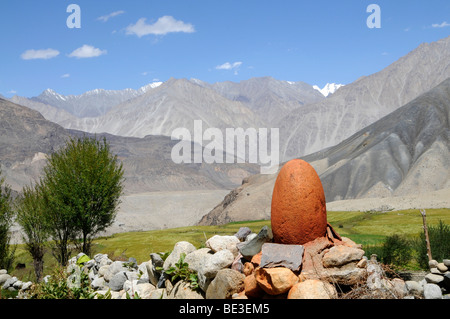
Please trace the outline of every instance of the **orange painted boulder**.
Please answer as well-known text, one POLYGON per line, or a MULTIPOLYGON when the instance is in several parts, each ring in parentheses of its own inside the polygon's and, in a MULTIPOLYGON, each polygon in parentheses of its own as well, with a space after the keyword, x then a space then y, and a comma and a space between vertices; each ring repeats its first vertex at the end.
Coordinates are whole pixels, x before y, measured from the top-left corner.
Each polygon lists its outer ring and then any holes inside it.
POLYGON ((318 175, 312 166, 303 160, 295 159, 286 163, 282 168, 279 173, 274 186, 271 208, 271 224, 274 242, 284 244, 294 244, 301 245, 320 237, 326 236, 327 230, 327 225, 326 202, 323 187, 318 175))

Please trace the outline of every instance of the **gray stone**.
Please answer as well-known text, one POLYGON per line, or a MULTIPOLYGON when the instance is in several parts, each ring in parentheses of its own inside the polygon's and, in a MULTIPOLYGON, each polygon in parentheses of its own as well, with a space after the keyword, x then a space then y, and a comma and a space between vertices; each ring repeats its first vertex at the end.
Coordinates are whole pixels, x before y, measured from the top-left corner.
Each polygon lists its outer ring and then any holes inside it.
POLYGON ((284 267, 289 269, 293 271, 298 271, 300 268, 302 263, 304 248, 302 245, 290 245, 271 243, 264 243, 262 246, 262 253, 261 258, 260 267, 270 268, 279 267, 284 267))
POLYGON ((150 299, 152 292, 156 290, 156 287, 153 285, 149 283, 143 283, 141 284, 137 284, 135 288, 136 291, 141 299, 150 299))
POLYGON ((340 245, 338 246, 333 246, 328 252, 324 254, 323 259, 323 266, 327 268, 328 267, 338 267, 354 261, 360 261, 364 255, 365 252, 362 249, 340 245))
POLYGON ((28 290, 29 289, 30 289, 33 284, 33 282, 29 281, 24 283, 23 284, 21 289, 24 291, 28 290))
POLYGON ((154 267, 163 267, 164 261, 160 255, 156 253, 151 253, 150 256, 151 261, 154 267))
POLYGON ((160 274, 156 269, 153 264, 152 260, 151 260, 146 263, 146 264, 148 279, 150 283, 156 286, 158 285, 158 282, 160 274))
POLYGON ((425 276, 425 280, 430 284, 437 284, 441 283, 444 279, 444 276, 430 273, 425 276))
POLYGON ((199 273, 201 273, 207 278, 211 278, 215 277, 218 272, 222 269, 231 266, 234 260, 234 256, 231 251, 226 249, 218 252, 205 258, 205 264, 200 268, 199 273))
POLYGON ((171 290, 168 296, 167 295, 167 299, 204 299, 204 296, 199 292, 191 289, 190 284, 191 283, 181 280, 179 280, 171 290))
POLYGON ((437 284, 429 283, 424 285, 424 295, 425 299, 442 299, 443 297, 442 292, 440 288, 437 284))
POLYGON ((10 277, 10 278, 6 280, 2 287, 2 289, 6 289, 5 290, 14 285, 14 283, 18 281, 18 278, 14 276, 15 277, 10 277))
POLYGON ((146 299, 167 299, 167 294, 166 289, 160 288, 159 288, 150 292, 148 298, 146 299))
POLYGON ((119 291, 123 289, 123 286, 126 280, 128 280, 127 276, 125 271, 120 271, 112 276, 111 280, 110 280, 108 285, 112 291, 119 291))
POLYGON ((163 266, 164 270, 166 270, 174 266, 179 260, 182 253, 186 255, 196 250, 195 246, 190 243, 186 241, 181 241, 176 243, 173 250, 164 262, 163 266))
POLYGON ((91 287, 96 290, 101 290, 107 287, 108 286, 106 282, 103 277, 96 277, 95 279, 91 281, 91 287))
POLYGON ((245 275, 231 269, 223 269, 219 271, 214 279, 210 284, 206 292, 206 299, 231 299, 234 293, 239 293, 244 287, 244 283, 245 275))
POLYGON ((233 235, 235 236, 241 241, 245 241, 245 240, 249 234, 250 235, 252 233, 251 229, 248 227, 242 227, 233 235))
POLYGON ((416 281, 407 281, 405 282, 408 293, 421 296, 422 294, 423 296, 423 286, 416 281))
MULTIPOLYGON (((330 282, 336 283, 342 285, 352 285, 356 284, 364 279, 367 275, 366 269, 361 268, 357 267, 355 262, 351 262, 340 267, 336 267, 324 268, 326 276, 330 282)), ((375 276, 371 277, 371 276, 367 277, 368 284, 369 288, 372 285, 368 283, 373 280, 374 287, 380 285, 380 277, 375 276)))
POLYGON ((3 286, 6 281, 11 278, 11 275, 10 275, 6 273, 2 274, 0 274, 0 286, 3 286))
POLYGON ((444 259, 443 261, 444 265, 450 268, 450 259, 444 259))
POLYGON ((214 236, 208 239, 205 244, 206 246, 215 252, 218 252, 222 250, 226 249, 232 252, 235 257, 237 256, 239 252, 237 247, 235 246, 241 241, 235 236, 228 236, 214 235, 214 236))
POLYGON ((428 264, 429 264, 429 268, 436 268, 438 264, 439 263, 435 260, 430 260, 428 264))
POLYGON ((271 230, 265 225, 258 234, 254 238, 249 241, 242 242, 237 244, 237 246, 240 252, 245 259, 250 260, 252 257, 260 252, 263 244, 272 240, 273 236, 271 230))
POLYGON ((438 263, 437 268, 441 273, 446 273, 444 272, 448 271, 448 267, 444 265, 446 264, 442 263, 438 263))
POLYGON ((5 269, 0 269, 0 275, 7 274, 7 270, 5 269))
POLYGON ((204 264, 206 259, 214 254, 212 250, 209 248, 202 248, 192 252, 187 255, 184 261, 189 265, 189 269, 190 269, 196 272, 199 272, 201 268, 202 268, 204 264))
POLYGON ((17 290, 18 290, 22 289, 23 283, 22 281, 18 280, 11 286, 17 290))

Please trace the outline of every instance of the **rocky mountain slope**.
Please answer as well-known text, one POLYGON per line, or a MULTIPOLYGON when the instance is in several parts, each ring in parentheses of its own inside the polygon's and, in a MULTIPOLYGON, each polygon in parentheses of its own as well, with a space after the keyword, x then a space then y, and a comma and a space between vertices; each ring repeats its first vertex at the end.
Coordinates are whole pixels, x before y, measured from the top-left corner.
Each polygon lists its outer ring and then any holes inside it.
POLYGON ((261 77, 259 78, 252 78, 238 83, 229 81, 210 84, 197 80, 193 80, 201 85, 212 89, 228 99, 241 102, 257 114, 269 127, 273 127, 276 122, 291 111, 307 104, 318 102, 325 98, 309 84, 302 82, 291 82, 278 80, 271 77, 261 77))
MULTIPOLYGON (((450 165, 448 161, 450 157, 450 77, 436 87, 333 147, 303 157, 303 159, 312 164, 321 178, 327 201, 331 202, 346 199, 399 196, 413 194, 417 196, 432 191, 450 188, 450 165)), ((272 192, 276 177, 275 175, 255 175, 245 180, 246 182, 228 194, 223 201, 201 220, 200 224, 218 224, 232 221, 254 219, 268 219, 270 215, 270 207, 272 192)))
POLYGON ((362 129, 416 98, 439 84, 450 76, 450 37, 431 43, 424 43, 408 54, 381 71, 369 76, 363 77, 356 81, 341 88, 334 94, 328 98, 318 103, 310 104, 294 110, 278 122, 282 144, 281 155, 284 160, 307 155, 335 145, 362 129))
MULTIPOLYGON (((99 133, 98 138, 105 136, 110 144, 113 153, 117 154, 124 166, 126 180, 125 185, 126 194, 159 191, 231 189, 239 185, 244 177, 259 172, 259 166, 251 164, 175 164, 171 159, 172 147, 179 142, 164 136, 150 136, 143 138, 129 138, 99 133)), ((50 154, 62 146, 69 137, 88 135, 84 132, 72 130, 67 130, 58 125, 47 120, 38 112, 2 99, 0 99, 0 164, 8 183, 16 190, 20 190, 23 185, 33 182, 40 174, 42 168, 46 161, 46 155, 50 154)))
POLYGON ((263 123, 256 114, 240 102, 228 100, 212 90, 203 87, 184 79, 170 79, 158 87, 136 98, 128 100, 114 107, 104 115, 99 117, 84 118, 68 123, 62 123, 64 127, 94 133, 105 132, 111 134, 123 136, 143 137, 147 135, 160 135, 171 136, 174 129, 183 127, 193 132, 194 120, 202 120, 204 128, 211 127, 223 129, 229 127, 261 127, 263 123))
POLYGON ((75 116, 80 118, 87 117, 96 117, 104 114, 114 106, 123 102, 141 95, 162 84, 159 82, 153 82, 136 90, 132 89, 116 90, 112 90, 96 89, 80 95, 62 95, 50 89, 45 90, 43 93, 36 97, 31 98, 30 100, 53 106, 66 111, 75 116))

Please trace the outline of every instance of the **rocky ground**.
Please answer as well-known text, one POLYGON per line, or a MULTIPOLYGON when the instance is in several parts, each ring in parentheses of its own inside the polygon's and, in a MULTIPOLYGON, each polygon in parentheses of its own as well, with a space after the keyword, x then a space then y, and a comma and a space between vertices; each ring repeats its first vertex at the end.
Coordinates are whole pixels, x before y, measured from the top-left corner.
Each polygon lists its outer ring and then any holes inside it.
MULTIPOLYGON (((91 258, 81 253, 70 260, 67 269, 69 285, 76 288, 80 283, 80 272, 88 274, 91 287, 97 295, 115 299, 139 298, 144 299, 338 299, 448 299, 450 286, 450 260, 430 262, 430 272, 420 281, 409 280, 405 281, 399 278, 388 278, 382 267, 373 255, 369 260, 359 245, 345 237, 341 237, 330 228, 326 235, 301 245, 288 245, 274 243, 271 231, 265 225, 259 233, 252 233, 250 229, 243 227, 234 235, 215 235, 207 240, 205 248, 197 248, 187 241, 177 242, 169 255, 165 257, 156 252, 151 254, 149 260, 138 265, 133 257, 126 261, 113 261, 105 254, 98 254, 91 258), (197 275, 193 281, 191 276, 173 277, 176 273, 184 273, 188 270, 197 275)), ((19 290, 19 298, 28 298, 33 290, 31 282, 24 282, 0 270, 0 282, 2 289, 19 290)), ((48 275, 43 281, 49 281, 48 275)))

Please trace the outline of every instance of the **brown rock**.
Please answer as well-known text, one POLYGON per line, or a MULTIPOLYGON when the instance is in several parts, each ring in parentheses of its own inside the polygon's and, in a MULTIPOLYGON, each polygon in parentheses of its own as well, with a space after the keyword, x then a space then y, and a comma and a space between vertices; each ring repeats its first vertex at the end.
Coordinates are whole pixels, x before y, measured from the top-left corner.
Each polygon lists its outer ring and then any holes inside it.
POLYGON ((259 285, 267 294, 274 295, 279 295, 288 292, 291 287, 299 281, 298 277, 290 270, 286 268, 281 267, 277 268, 258 268, 255 273, 256 279, 259 285))
POLYGON ((331 284, 327 282, 313 279, 314 280, 308 280, 295 284, 290 290, 288 294, 288 299, 333 299, 338 297, 337 292, 335 287, 331 284))
POLYGON ((271 212, 271 225, 274 242, 284 244, 294 244, 301 245, 327 234, 327 225, 326 204, 324 192, 320 179, 313 167, 305 161, 299 159, 295 159, 288 162, 283 166, 278 175, 275 184, 272 197, 271 212))
POLYGON ((254 266, 255 268, 259 266, 261 262, 262 252, 259 252, 259 253, 253 256, 251 260, 251 262, 254 266))
POLYGON ((254 267, 253 263, 249 262, 246 262, 244 265, 244 267, 243 272, 245 276, 247 276, 251 275, 254 271, 254 267))
POLYGON ((259 285, 254 274, 251 274, 244 279, 244 285, 245 295, 249 297, 259 298, 263 296, 264 295, 264 291, 259 285))

